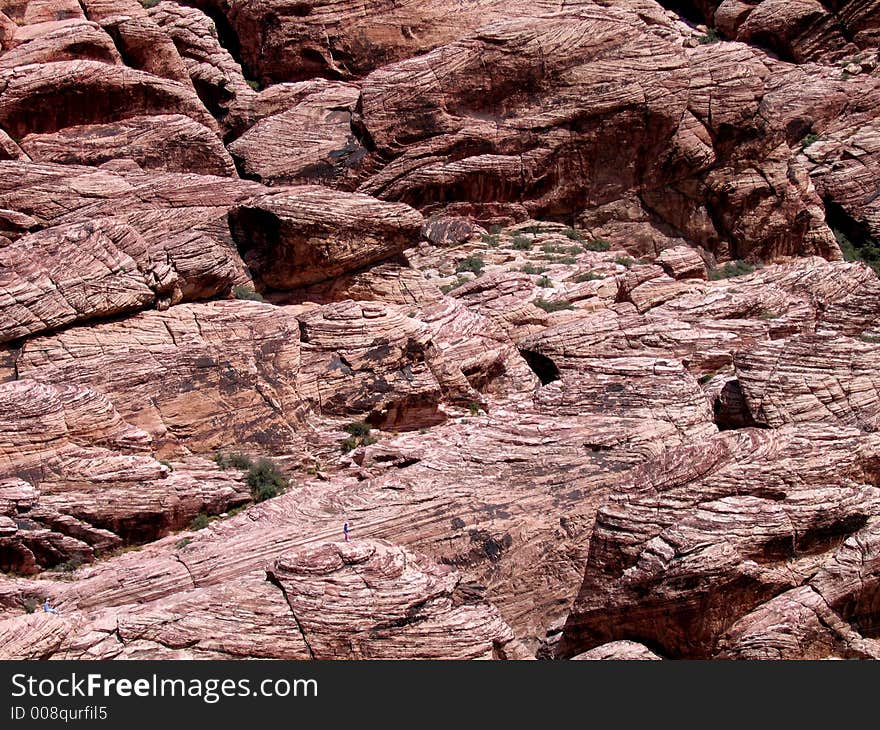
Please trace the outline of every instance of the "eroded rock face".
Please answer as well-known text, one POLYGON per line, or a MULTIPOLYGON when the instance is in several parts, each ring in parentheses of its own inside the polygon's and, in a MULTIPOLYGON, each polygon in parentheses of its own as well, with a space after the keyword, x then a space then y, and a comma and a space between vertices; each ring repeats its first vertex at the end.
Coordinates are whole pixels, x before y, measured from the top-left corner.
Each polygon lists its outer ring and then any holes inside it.
POLYGON ((232 160, 213 131, 184 115, 161 115, 149 117, 133 117, 117 123, 80 126, 63 129, 53 134, 29 134, 21 141, 21 148, 33 161, 72 164, 99 165, 112 160, 131 160, 144 169, 154 169, 172 172, 195 172, 207 175, 233 176, 235 172, 232 160))
POLYGON ((295 379, 300 357, 298 321, 294 315, 257 302, 227 302, 198 305, 181 305, 164 312, 149 312, 124 321, 73 329, 57 335, 28 340, 18 362, 19 375, 51 383, 76 383, 94 387, 108 396, 124 416, 162 442, 179 445, 183 436, 187 448, 209 453, 218 447, 250 442, 292 440, 298 418, 298 399, 295 389, 285 387, 285 381, 295 379))
POLYGON ((276 289, 290 289, 322 281, 397 255, 417 240, 423 220, 418 212, 403 204, 385 203, 366 195, 338 193, 319 186, 300 186, 284 192, 260 196, 230 211, 230 224, 245 262, 263 286, 276 289))
MULTIPOLYGON (((813 83, 800 68, 786 66, 740 44, 709 44, 689 50, 646 27, 634 14, 586 6, 553 16, 502 21, 430 53, 377 70, 365 79, 356 122, 388 164, 362 184, 361 189, 383 198, 401 200, 424 210, 436 210, 451 201, 466 201, 479 216, 479 205, 503 203, 523 205, 532 217, 589 220, 596 212, 636 192, 650 212, 639 215, 653 242, 673 240, 659 232, 671 227, 722 258, 769 258, 789 254, 817 253, 833 258, 838 247, 825 224, 821 201, 790 145, 798 123, 806 134, 817 117, 827 116, 834 97, 810 95, 796 124, 783 100, 813 83)), ((877 84, 866 84, 863 103, 877 108, 877 84)))
POLYGON ((878 35, 877 4, 873 0, 826 3, 810 0, 787 2, 780 0, 762 0, 746 3, 739 0, 703 0, 681 4, 694 14, 700 15, 726 38, 752 43, 787 60, 802 61, 820 60, 831 61, 856 55, 860 49, 876 47, 878 35))
POLYGON ((740 619, 771 599, 808 582, 818 566, 835 561, 833 548, 868 522, 877 506, 875 437, 815 424, 808 430, 785 428, 769 431, 750 430, 717 436, 701 448, 691 446, 672 450, 633 472, 631 485, 612 497, 597 516, 584 584, 565 628, 561 650, 566 655, 633 633, 665 649, 667 655, 684 657, 714 655, 719 638, 740 619), (752 473, 761 473, 758 483, 749 477, 752 473))
POLYGON ((571 658, 575 660, 622 660, 649 661, 662 659, 643 645, 630 641, 615 641, 595 648, 571 658))
POLYGON ((774 427, 793 422, 826 422, 852 426, 871 432, 878 430, 878 403, 880 382, 877 378, 877 359, 880 354, 876 344, 848 338, 815 335, 772 342, 740 354, 736 361, 737 375, 750 412, 759 423, 774 427))
POLYGON ((458 573, 450 568, 438 566, 428 559, 382 541, 361 541, 356 543, 328 543, 312 549, 283 556, 268 570, 269 579, 282 589, 293 613, 297 618, 313 659, 325 659, 346 656, 357 659, 380 658, 505 658, 514 636, 496 611, 468 593, 458 573), (338 626, 346 627, 340 635, 338 626))
POLYGON ((353 134, 350 123, 352 112, 359 97, 358 87, 345 84, 336 84, 311 94, 283 111, 260 120, 229 146, 244 175, 271 185, 301 182, 317 182, 339 186, 349 167, 357 167, 367 151, 353 134))
POLYGON ((61 225, 25 236, 0 250, 0 314, 1 340, 11 340, 59 328, 70 323, 124 314, 151 306, 166 308, 171 303, 225 293, 237 278, 239 267, 233 252, 205 236, 190 235, 176 239, 145 240, 135 228, 124 220, 110 218, 88 223, 61 225))
POLYGON ((456 4, 376 1, 371 2, 368 15, 364 16, 363 7, 348 1, 328 6, 308 0, 300 3, 272 0, 245 2, 241 0, 199 0, 198 5, 223 14, 239 39, 244 64, 259 78, 275 82, 299 80, 312 77, 347 78, 362 76, 379 66, 423 53, 499 18, 562 10, 564 3, 554 0, 542 0, 537 7, 533 4, 468 1, 456 4))
POLYGON ((878 428, 880 84, 876 3, 761 0, 516 2, 256 1, 0 0, 0 570, 0 656, 19 658, 863 658, 880 656, 876 535, 880 503, 878 428), (47 598, 61 613, 27 615, 47 598))
POLYGON ((6 525, 0 540, 0 562, 3 570, 26 574, 58 566, 66 570, 126 545, 145 542, 187 525, 198 513, 218 513, 251 500, 240 476, 220 472, 213 464, 196 459, 173 467, 150 457, 150 435, 124 421, 108 400, 96 391, 72 385, 51 386, 24 379, 0 385, 4 417, 0 425, 0 506, 6 525))
POLYGON ((264 571, 255 571, 244 577, 207 588, 191 587, 170 601, 106 609, 64 612, 57 616, 38 614, 0 621, 4 658, 182 658, 389 659, 422 659, 454 657, 461 659, 523 658, 526 654, 496 610, 473 594, 457 572, 422 555, 380 540, 351 543, 328 543, 279 555, 264 571), (236 606, 233 618, 228 607, 236 606))
POLYGON ((76 60, 19 66, 2 72, 3 91, 0 95, 0 124, 9 133, 19 138, 28 133, 52 133, 69 126, 115 121, 134 116, 168 113, 181 113, 216 131, 217 124, 201 103, 191 87, 126 67, 87 60, 76 60), (75 101, 83 96, 89 100, 85 104, 75 101))

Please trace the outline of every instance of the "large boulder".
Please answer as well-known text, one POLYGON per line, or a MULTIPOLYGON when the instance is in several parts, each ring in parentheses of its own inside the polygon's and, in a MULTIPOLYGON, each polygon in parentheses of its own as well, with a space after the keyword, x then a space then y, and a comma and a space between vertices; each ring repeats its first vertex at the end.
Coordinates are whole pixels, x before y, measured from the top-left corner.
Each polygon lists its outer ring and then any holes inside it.
POLYGON ((317 186, 299 186, 285 191, 259 196, 232 209, 229 215, 230 225, 243 258, 257 281, 265 288, 290 289, 322 281, 385 259, 392 258, 417 241, 423 221, 421 214, 404 204, 384 202, 363 194, 343 193, 317 186))

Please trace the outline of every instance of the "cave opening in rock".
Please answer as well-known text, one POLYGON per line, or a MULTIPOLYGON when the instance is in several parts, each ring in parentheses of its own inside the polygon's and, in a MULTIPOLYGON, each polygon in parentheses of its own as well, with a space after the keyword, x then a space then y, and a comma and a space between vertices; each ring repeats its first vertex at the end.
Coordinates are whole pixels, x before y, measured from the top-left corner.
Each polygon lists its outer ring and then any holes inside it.
POLYGON ((213 21, 217 31, 217 39, 220 45, 229 52, 232 57, 239 63, 246 78, 255 78, 242 56, 240 40, 238 34, 220 7, 208 0, 184 0, 180 4, 194 7, 201 11, 213 21))
POLYGON ((533 351, 525 350, 520 350, 521 354, 530 368, 539 379, 543 386, 560 379, 560 374, 558 368, 550 358, 542 354, 533 351))
POLYGON ((692 24, 699 24, 707 22, 707 18, 698 1, 692 0, 660 0, 660 5, 668 10, 672 10, 688 22, 692 24))
POLYGON ((863 261, 880 274, 880 240, 871 235, 870 229, 863 223, 853 218, 842 206, 830 199, 825 199, 826 222, 834 234, 846 261, 863 261))

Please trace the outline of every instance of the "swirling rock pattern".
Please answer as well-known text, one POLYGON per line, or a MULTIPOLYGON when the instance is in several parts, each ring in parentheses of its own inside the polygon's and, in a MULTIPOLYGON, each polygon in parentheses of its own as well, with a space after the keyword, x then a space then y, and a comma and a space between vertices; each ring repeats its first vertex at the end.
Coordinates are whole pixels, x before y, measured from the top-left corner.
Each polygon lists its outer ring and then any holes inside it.
POLYGON ((520 1, 105 0, 0 0, 0 658, 571 658, 582 660, 694 658, 879 658, 880 370, 880 7, 877 0, 520 1), (47 598, 59 613, 31 612, 47 598))

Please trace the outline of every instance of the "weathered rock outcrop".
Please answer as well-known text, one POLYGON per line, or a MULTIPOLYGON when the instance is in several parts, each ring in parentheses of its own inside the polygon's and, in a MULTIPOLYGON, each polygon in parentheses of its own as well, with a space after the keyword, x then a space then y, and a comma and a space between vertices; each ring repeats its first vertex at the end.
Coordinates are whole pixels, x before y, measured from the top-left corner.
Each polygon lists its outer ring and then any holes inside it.
POLYGON ((367 540, 354 543, 327 543, 312 549, 283 556, 268 570, 269 578, 281 588, 300 627, 313 659, 325 659, 346 656, 359 659, 378 658, 506 658, 514 635, 495 609, 487 609, 485 603, 468 591, 457 572, 446 566, 440 567, 425 557, 382 541, 367 540))
MULTIPOLYGON (((571 655, 608 641, 638 636, 675 658, 714 655, 721 636, 743 617, 774 597, 814 580, 816 566, 836 559, 825 554, 868 522, 878 506, 876 438, 860 436, 858 432, 812 424, 809 429, 752 430, 721 434, 701 445, 669 450, 658 459, 634 470, 628 483, 598 511, 584 582, 565 629, 560 653, 571 655)), ((839 574, 828 579, 843 590, 839 574)))
POLYGON ((0 56, 0 69, 11 69, 17 66, 56 61, 71 61, 81 59, 89 59, 114 64, 122 64, 122 60, 111 37, 101 29, 98 24, 78 18, 62 19, 13 27, 3 42, 3 52, 0 56))
POLYGON ((146 117, 135 117, 111 124, 97 124, 65 128, 51 134, 29 134, 19 143, 22 149, 33 161, 88 165, 100 165, 111 160, 133 160, 140 168, 179 172, 193 172, 206 175, 235 176, 235 169, 231 158, 213 131, 186 116, 180 115, 159 115, 146 117))
POLYGON ((118 121, 128 117, 172 113, 183 114, 213 130, 217 130, 217 124, 199 100, 191 86, 168 80, 126 67, 87 60, 78 60, 26 65, 0 72, 3 89, 0 95, 0 126, 15 138, 20 138, 29 133, 49 133, 73 126, 118 121), (77 100, 84 97, 89 100, 84 103, 77 100))
POLYGON ((251 499, 240 477, 220 471, 210 463, 195 459, 172 467, 150 458, 150 436, 123 420, 105 397, 90 389, 69 385, 49 386, 26 379, 0 384, 3 418, 0 422, 0 512, 7 524, 0 537, 0 568, 26 574, 57 566, 67 570, 122 546, 152 540, 187 524, 200 512, 215 514, 251 499))
POLYGON ((171 601, 85 611, 62 610, 60 615, 37 614, 0 621, 3 658, 180 659, 184 658, 375 659, 430 659, 434 658, 483 659, 526 658, 526 653, 495 608, 478 598, 457 572, 416 553, 380 540, 366 540, 355 543, 329 543, 281 554, 263 570, 208 588, 189 588, 171 601))
POLYGON ((880 380, 877 373, 880 362, 880 348, 876 344, 848 338, 811 335, 770 342, 738 354, 735 361, 738 378, 750 412, 758 423, 777 428, 786 423, 799 422, 819 423, 824 422, 856 427, 869 432, 880 430, 880 380))
POLYGON ((615 641, 600 646, 573 657, 572 660, 636 660, 660 660, 661 658, 644 646, 636 642, 628 641, 615 641))
POLYGON ((344 179, 348 168, 357 166, 367 152, 351 131, 350 123, 352 111, 359 97, 359 90, 352 85, 338 84, 311 94, 284 111, 267 117, 257 123, 228 147, 236 160, 242 173, 248 177, 269 184, 301 182, 318 182, 339 186, 344 179))
POLYGON ((193 234, 165 238, 153 235, 149 241, 123 219, 108 218, 89 223, 60 225, 22 237, 0 250, 0 341, 12 340, 58 328, 76 322, 124 314, 153 306, 167 308, 170 303, 226 293, 238 276, 240 267, 233 251, 204 235, 193 234))
MULTIPOLYGON (((567 219, 599 209, 637 191, 656 227, 672 228, 721 257, 771 258, 787 254, 817 253, 833 257, 838 249, 825 223, 821 202, 788 145, 786 109, 776 103, 770 69, 783 77, 787 68, 742 45, 711 44, 688 51, 648 29, 634 14, 586 6, 563 14, 499 22, 430 53, 376 70, 364 80, 356 123, 388 165, 360 186, 366 192, 431 211, 451 201, 467 201, 477 215, 481 205, 503 202, 522 204, 533 217, 567 219)), ((804 84, 803 72, 787 78, 793 90, 804 84)), ((819 115, 827 100, 814 96, 809 103, 819 115)))
POLYGON ((256 0, 0 0, 0 571, 0 654, 5 658, 582 658, 880 658, 880 377, 880 126, 879 0, 712 0, 368 1, 256 0), (47 598, 60 613, 32 612, 47 598))
POLYGON ((697 2, 678 3, 679 7, 688 8, 693 15, 701 15, 706 22, 716 27, 725 38, 752 43, 787 60, 797 61, 820 60, 831 61, 856 55, 860 48, 876 47, 880 36, 880 23, 877 19, 880 7, 875 0, 844 0, 840 2, 822 2, 818 0, 799 0, 795 2, 780 0, 758 0, 754 2, 743 2, 739 0, 701 0, 697 2))
POLYGON ((259 196, 229 211, 230 225, 244 260, 261 286, 276 289, 290 289, 322 281, 397 255, 417 240, 423 220, 418 212, 404 204, 383 202, 362 194, 335 192, 319 186, 299 186, 286 191, 259 196))
POLYGON ((332 78, 350 78, 364 75, 375 68, 394 61, 419 55, 499 18, 560 11, 568 4, 557 0, 542 0, 537 4, 468 0, 456 3, 392 2, 385 0, 372 0, 368 7, 346 0, 329 6, 310 0, 294 3, 287 0, 262 0, 255 2, 240 0, 198 0, 197 5, 222 14, 239 40, 243 63, 260 79, 266 81, 292 81, 321 76, 332 78))
POLYGON ((159 446, 212 454, 216 448, 246 444, 297 444, 296 429, 302 418, 294 382, 300 363, 299 324, 294 312, 254 302, 230 301, 204 304, 183 304, 162 312, 147 312, 122 321, 70 329, 56 335, 27 340, 18 362, 18 375, 49 383, 80 384, 106 394, 127 420, 149 433, 159 446))
POLYGON ((257 94, 245 80, 240 64, 220 42, 216 25, 209 17, 196 8, 179 5, 173 2, 161 2, 149 9, 149 16, 173 42, 183 61, 190 79, 201 100, 227 132, 240 131, 245 122, 243 111, 257 94))

